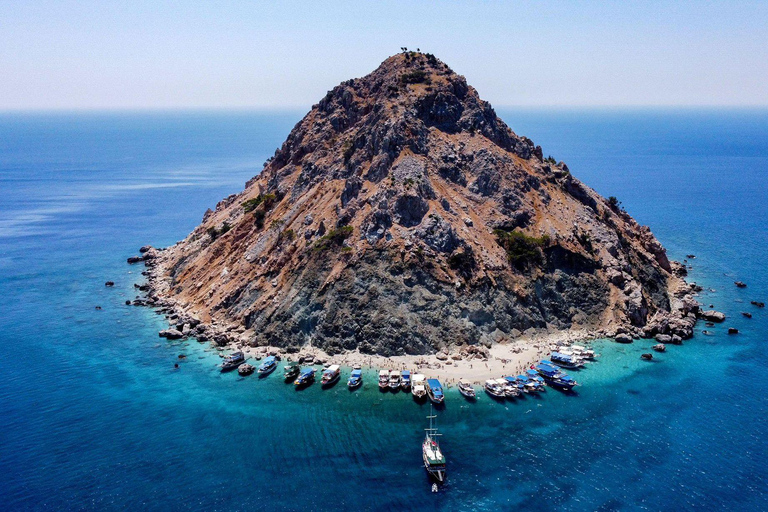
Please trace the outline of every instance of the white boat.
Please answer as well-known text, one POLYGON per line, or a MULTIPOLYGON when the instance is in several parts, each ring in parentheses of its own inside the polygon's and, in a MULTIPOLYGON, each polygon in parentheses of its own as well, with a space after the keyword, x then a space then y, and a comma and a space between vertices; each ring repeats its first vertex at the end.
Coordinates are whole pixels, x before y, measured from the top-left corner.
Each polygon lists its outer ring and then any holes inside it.
POLYGON ((426 396, 426 377, 422 374, 413 374, 412 379, 411 391, 414 398, 420 399, 426 396))
POLYGON ((501 399, 506 397, 506 383, 503 379, 487 379, 484 384, 484 388, 487 393, 493 397, 501 399), (502 380, 502 382, 498 381, 502 380))
POLYGON ((584 359, 593 360, 597 357, 593 349, 589 348, 579 345, 572 345, 571 348, 574 354, 584 359))
POLYGON ((466 398, 471 399, 476 399, 476 393, 474 388, 471 383, 465 380, 460 380, 458 384, 458 388, 460 393, 466 398))
POLYGON ((389 382, 389 371, 387 370, 381 370, 379 373, 379 377, 378 382, 379 388, 384 390, 388 388, 389 382))
POLYGON ((401 383, 401 376, 399 372, 393 369, 390 373, 388 387, 393 390, 399 390, 401 383))
POLYGON ((422 445, 423 461, 425 468, 429 474, 441 482, 444 481, 446 468, 446 460, 441 450, 437 439, 441 434, 437 434, 437 428, 433 426, 433 420, 437 417, 434 415, 429 415, 430 427, 425 429, 426 433, 425 438, 422 445))

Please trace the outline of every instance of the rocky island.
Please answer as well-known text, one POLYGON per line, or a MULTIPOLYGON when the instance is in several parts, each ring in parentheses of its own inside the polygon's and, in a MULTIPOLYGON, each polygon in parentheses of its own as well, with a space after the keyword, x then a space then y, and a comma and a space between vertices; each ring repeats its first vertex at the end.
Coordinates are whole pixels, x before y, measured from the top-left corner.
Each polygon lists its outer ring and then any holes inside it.
POLYGON ((431 54, 405 52, 386 59, 372 74, 338 84, 308 112, 245 190, 222 200, 185 239, 163 250, 146 247, 137 259, 148 265, 145 303, 165 310, 175 326, 169 336, 186 336, 244 347, 276 347, 291 354, 312 347, 331 355, 351 352, 381 356, 469 354, 487 354, 498 346, 514 349, 523 340, 574 337, 619 337, 621 341, 657 336, 666 340, 690 338, 699 310, 694 286, 685 282, 686 267, 670 260, 648 227, 638 225, 614 198, 605 199, 573 176, 566 164, 546 156, 529 138, 515 134, 464 79, 431 54))

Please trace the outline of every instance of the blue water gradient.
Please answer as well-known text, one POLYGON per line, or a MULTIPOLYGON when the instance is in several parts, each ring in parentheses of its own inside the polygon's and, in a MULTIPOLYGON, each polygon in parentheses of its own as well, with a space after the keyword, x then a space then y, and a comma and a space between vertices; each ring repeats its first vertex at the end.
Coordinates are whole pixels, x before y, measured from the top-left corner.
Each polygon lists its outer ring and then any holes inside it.
POLYGON ((216 351, 195 341, 167 342, 156 337, 165 321, 149 309, 124 306, 142 269, 124 262, 142 244, 166 245, 184 237, 219 199, 238 191, 283 140, 302 113, 220 112, 0 114, 0 345, 0 508, 7 510, 235 510, 263 508, 282 510, 358 509, 363 510, 699 510, 768 509, 768 370, 768 312, 749 305, 750 300, 768 301, 766 179, 768 175, 768 111, 562 111, 502 110, 500 114, 516 132, 529 136, 549 154, 568 163, 572 173, 604 195, 616 195, 639 222, 650 225, 674 259, 695 253, 691 278, 707 289, 700 299, 728 313, 727 322, 646 363, 638 357, 652 342, 623 345, 598 341, 599 361, 575 375, 582 384, 576 397, 550 390, 540 397, 499 404, 482 395, 474 405, 464 402, 455 389, 447 389, 447 406, 437 413, 449 466, 447 484, 432 495, 419 455, 428 406, 415 404, 408 395, 378 392, 374 370, 367 370, 365 388, 350 393, 342 383, 326 391, 315 385, 298 393, 276 373, 265 379, 218 373, 216 351), (724 333, 729 325, 742 330, 736 337, 724 333), (735 279, 746 280, 748 289, 733 287, 735 279))

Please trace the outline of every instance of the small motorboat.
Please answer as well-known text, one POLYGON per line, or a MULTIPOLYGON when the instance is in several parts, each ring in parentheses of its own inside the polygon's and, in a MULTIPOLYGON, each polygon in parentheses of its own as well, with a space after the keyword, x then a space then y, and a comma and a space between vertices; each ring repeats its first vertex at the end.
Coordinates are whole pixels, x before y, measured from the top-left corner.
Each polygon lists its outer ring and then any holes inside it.
POLYGON ((251 374, 255 371, 255 367, 250 364, 246 363, 239 366, 238 370, 238 374, 242 376, 246 376, 251 374))
POLYGON ((354 389, 358 387, 362 384, 363 380, 362 373, 362 369, 356 368, 358 369, 353 369, 348 380, 348 389, 354 389))
POLYGON ((339 380, 340 376, 340 365, 332 365, 323 371, 321 381, 321 385, 324 387, 330 386, 339 380))
POLYGON ((258 369, 259 376, 261 377, 265 376, 269 374, 275 370, 277 366, 277 362, 275 356, 269 356, 261 363, 258 369))
POLYGON ((225 358, 221 366, 221 372, 228 371, 237 368, 245 362, 245 357, 243 352, 239 351, 233 353, 225 358))
POLYGON ((296 364, 289 364, 284 367, 284 376, 285 380, 295 380, 298 376, 300 372, 300 366, 296 364))
POLYGON ((458 387, 459 391, 465 398, 470 399, 476 399, 476 393, 474 388, 471 383, 465 380, 459 380, 458 387))

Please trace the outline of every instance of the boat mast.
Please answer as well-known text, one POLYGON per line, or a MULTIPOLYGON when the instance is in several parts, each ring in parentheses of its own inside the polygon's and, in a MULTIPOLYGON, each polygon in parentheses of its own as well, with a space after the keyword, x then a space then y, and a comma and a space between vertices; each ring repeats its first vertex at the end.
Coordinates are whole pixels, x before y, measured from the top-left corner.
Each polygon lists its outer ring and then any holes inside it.
MULTIPOLYGON (((431 439, 435 437, 441 436, 442 434, 437 433, 437 427, 433 427, 433 419, 436 419, 437 416, 433 414, 433 407, 430 403, 430 410, 431 414, 426 417, 430 420, 430 424, 429 428, 425 429, 427 438, 431 439)), ((438 442, 435 440, 436 444, 438 442)))

